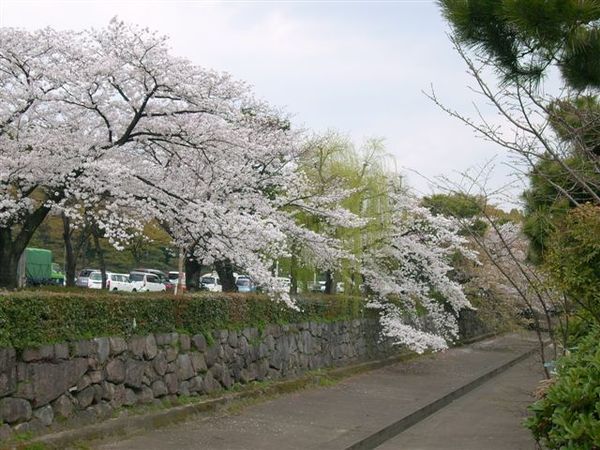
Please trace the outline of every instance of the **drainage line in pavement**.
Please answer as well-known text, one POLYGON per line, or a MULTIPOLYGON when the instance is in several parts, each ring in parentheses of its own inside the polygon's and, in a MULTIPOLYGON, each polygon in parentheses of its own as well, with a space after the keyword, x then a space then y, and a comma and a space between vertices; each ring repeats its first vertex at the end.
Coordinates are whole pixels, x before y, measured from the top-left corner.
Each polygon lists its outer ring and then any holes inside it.
POLYGON ((396 436, 449 404, 455 400, 463 396, 496 376, 529 357, 538 351, 538 348, 533 348, 520 356, 488 372, 476 379, 442 397, 378 431, 369 436, 346 448, 345 450, 369 450, 373 449, 396 436))

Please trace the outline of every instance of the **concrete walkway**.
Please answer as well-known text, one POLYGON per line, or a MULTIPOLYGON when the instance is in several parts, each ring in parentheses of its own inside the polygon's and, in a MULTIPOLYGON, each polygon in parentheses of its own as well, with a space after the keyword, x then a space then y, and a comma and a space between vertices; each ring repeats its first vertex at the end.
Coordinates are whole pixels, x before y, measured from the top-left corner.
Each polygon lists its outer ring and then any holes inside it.
MULTIPOLYGON (((390 425, 516 358, 537 345, 532 336, 514 334, 496 338, 351 377, 331 387, 309 389, 244 408, 237 414, 206 418, 196 418, 177 425, 150 431, 124 440, 99 443, 91 448, 144 450, 163 449, 345 449, 381 431, 390 425)), ((382 445, 386 449, 508 449, 533 448, 533 440, 520 427, 525 407, 532 399, 528 396, 542 376, 531 358, 493 379, 382 445)))

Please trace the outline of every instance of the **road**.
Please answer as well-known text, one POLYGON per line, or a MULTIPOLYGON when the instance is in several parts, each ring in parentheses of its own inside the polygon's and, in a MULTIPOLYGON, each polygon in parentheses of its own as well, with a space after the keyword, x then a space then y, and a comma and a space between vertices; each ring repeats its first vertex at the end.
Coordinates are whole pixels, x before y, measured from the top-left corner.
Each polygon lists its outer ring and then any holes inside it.
MULTIPOLYGON (((205 418, 193 418, 183 423, 142 433, 123 440, 114 439, 90 445, 99 450, 209 449, 222 450, 261 449, 346 449, 489 372, 513 360, 535 346, 532 337, 514 334, 496 338, 390 366, 352 377, 332 386, 305 390, 241 408, 235 412, 205 418)), ((534 449, 533 440, 520 424, 532 399, 530 395, 542 376, 539 364, 531 357, 499 375, 378 447, 382 449, 534 449)))

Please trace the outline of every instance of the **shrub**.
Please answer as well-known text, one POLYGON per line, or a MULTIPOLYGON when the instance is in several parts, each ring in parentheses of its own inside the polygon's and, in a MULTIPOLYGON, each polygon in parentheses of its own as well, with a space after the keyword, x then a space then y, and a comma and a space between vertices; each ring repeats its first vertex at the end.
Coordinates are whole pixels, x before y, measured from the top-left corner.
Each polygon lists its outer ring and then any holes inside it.
POLYGON ((569 356, 564 357, 559 361, 556 378, 545 393, 544 397, 529 407, 533 414, 526 422, 526 426, 532 431, 535 438, 551 449, 579 449, 583 450, 600 449, 600 348, 598 344, 600 337, 600 328, 580 340, 578 345, 569 356))
POLYGON ((242 328, 251 326, 260 328, 269 323, 279 324, 309 321, 323 321, 353 319, 364 316, 362 299, 356 297, 312 295, 297 299, 301 311, 291 310, 280 302, 276 302, 263 295, 202 293, 177 297, 167 294, 120 294, 100 292, 83 291, 28 291, 0 293, 0 347, 12 346, 19 349, 32 346, 104 336, 120 336, 177 331, 190 334, 203 333, 207 335, 213 330, 242 328))
POLYGON ((558 288, 575 301, 576 305, 584 311, 600 325, 600 206, 585 204, 570 211, 553 235, 547 258, 546 267, 558 288))

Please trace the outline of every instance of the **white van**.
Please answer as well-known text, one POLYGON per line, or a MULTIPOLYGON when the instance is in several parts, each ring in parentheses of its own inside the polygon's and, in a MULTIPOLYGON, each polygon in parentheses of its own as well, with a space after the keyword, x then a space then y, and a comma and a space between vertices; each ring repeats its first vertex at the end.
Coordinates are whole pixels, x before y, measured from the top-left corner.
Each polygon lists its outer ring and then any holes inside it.
POLYGON ((129 280, 129 275, 125 274, 111 273, 109 277, 107 274, 107 289, 114 291, 118 291, 131 292, 133 288, 132 284, 129 280))
POLYGON ((130 272, 129 278, 131 285, 131 292, 165 292, 166 288, 165 284, 161 282, 159 277, 154 274, 142 272, 130 272))
POLYGON ((222 287, 220 279, 216 273, 206 274, 201 276, 200 282, 201 286, 209 291, 214 292, 222 292, 222 287))
MULTIPOLYGON (((87 282, 87 287, 91 289, 101 289, 102 285, 102 275, 101 271, 90 271, 87 276, 88 281, 87 282)), ((107 289, 109 286, 110 278, 112 274, 111 272, 106 272, 106 277, 107 289)))

